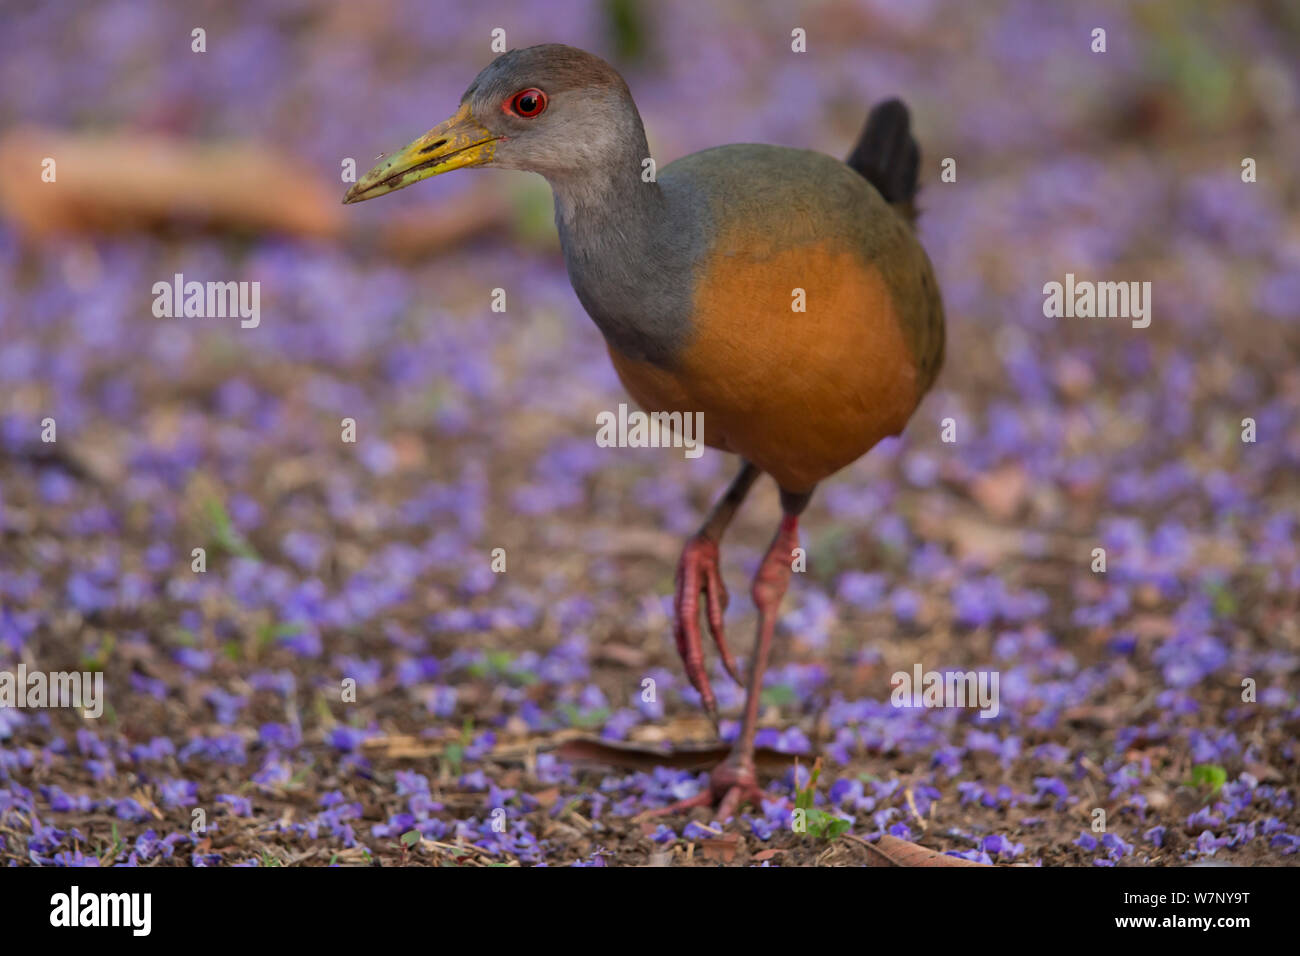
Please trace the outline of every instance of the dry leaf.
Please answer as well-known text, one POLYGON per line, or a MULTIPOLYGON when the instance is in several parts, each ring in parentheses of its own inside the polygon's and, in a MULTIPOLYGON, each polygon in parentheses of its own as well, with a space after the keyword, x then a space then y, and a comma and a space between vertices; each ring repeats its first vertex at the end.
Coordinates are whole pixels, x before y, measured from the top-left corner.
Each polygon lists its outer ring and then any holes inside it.
POLYGON ((989 865, 947 855, 888 835, 881 835, 874 844, 855 837, 857 841, 876 851, 872 856, 872 865, 879 866, 929 867, 954 867, 985 866, 989 865))
POLYGON ((1275 768, 1269 765, 1250 761, 1245 762, 1245 770, 1260 782, 1267 783, 1280 782, 1285 779, 1283 774, 1275 768))
POLYGON ((701 855, 704 859, 727 863, 732 862, 735 858, 741 844, 739 834, 730 833, 715 837, 707 838, 700 841, 701 855))
MULTIPOLYGON (((585 737, 566 741, 557 748, 556 755, 566 761, 635 770, 651 770, 656 767, 668 767, 687 770, 709 770, 728 757, 731 748, 724 744, 700 744, 680 743, 670 747, 651 747, 585 737)), ((758 771, 769 775, 782 773, 792 765, 799 755, 783 753, 767 748, 756 748, 755 761, 758 771)))
POLYGON ((970 491, 972 496, 988 514, 1000 520, 1010 519, 1020 510, 1027 485, 1027 478, 1024 471, 1018 466, 1009 464, 977 477, 971 484, 970 491))
POLYGON ((553 787, 532 794, 533 799, 542 807, 548 809, 553 806, 560 796, 560 791, 558 787, 553 787))
POLYGON ((85 134, 28 127, 9 132, 0 142, 0 206, 22 233, 39 236, 77 231, 114 232, 178 224, 214 229, 283 233, 310 238, 326 238, 340 236, 343 226, 341 196, 296 158, 258 144, 239 142, 200 143, 133 132, 85 134), (31 188, 25 171, 42 156, 58 157, 57 188, 31 188), (274 188, 250 188, 250 184, 274 184, 274 188))

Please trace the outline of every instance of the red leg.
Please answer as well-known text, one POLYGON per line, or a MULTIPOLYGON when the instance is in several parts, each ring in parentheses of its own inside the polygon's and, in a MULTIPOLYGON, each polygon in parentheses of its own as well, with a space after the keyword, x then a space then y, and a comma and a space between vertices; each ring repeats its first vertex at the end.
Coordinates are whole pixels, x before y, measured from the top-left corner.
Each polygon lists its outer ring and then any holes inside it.
POLYGON ((729 598, 720 573, 718 541, 758 474, 758 470, 746 462, 699 532, 685 544, 676 575, 674 637, 688 678, 702 698, 703 705, 716 727, 717 721, 717 706, 704 663, 703 644, 699 621, 700 594, 704 594, 708 627, 727 671, 739 683, 738 669, 725 641, 723 617, 729 598))
POLYGON ((792 570, 793 552, 798 545, 797 520, 807 495, 793 501, 798 505, 794 511, 783 492, 786 513, 776 535, 757 571, 753 582, 752 593, 759 615, 758 631, 750 667, 745 708, 740 735, 726 760, 711 772, 709 788, 691 799, 641 814, 641 818, 671 814, 694 807, 718 805, 717 819, 729 819, 745 802, 758 806, 763 792, 758 785, 754 759, 754 745, 763 680, 781 601, 787 589, 792 570))

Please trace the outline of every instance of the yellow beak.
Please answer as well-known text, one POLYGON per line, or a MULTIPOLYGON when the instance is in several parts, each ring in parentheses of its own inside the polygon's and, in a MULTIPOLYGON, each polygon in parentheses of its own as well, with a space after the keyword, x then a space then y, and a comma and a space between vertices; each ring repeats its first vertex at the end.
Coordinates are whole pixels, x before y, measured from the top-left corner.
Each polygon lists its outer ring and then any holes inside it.
POLYGON ((467 104, 463 104, 456 114, 393 155, 387 156, 352 186, 342 201, 347 204, 363 201, 392 192, 424 179, 456 169, 486 164, 491 161, 498 138, 474 120, 467 104))

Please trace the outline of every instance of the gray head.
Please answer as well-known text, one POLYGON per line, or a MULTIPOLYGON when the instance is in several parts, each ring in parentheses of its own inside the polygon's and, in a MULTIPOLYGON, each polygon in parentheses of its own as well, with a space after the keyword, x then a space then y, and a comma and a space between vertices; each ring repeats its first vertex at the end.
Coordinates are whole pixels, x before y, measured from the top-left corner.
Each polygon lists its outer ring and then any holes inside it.
POLYGON ((590 177, 617 164, 638 165, 647 152, 641 121, 625 81, 601 58, 567 45, 547 44, 506 52, 489 64, 469 86, 455 115, 376 166, 351 187, 344 202, 357 202, 397 190, 425 178, 467 166, 488 166, 537 172, 557 184, 580 177, 590 177))

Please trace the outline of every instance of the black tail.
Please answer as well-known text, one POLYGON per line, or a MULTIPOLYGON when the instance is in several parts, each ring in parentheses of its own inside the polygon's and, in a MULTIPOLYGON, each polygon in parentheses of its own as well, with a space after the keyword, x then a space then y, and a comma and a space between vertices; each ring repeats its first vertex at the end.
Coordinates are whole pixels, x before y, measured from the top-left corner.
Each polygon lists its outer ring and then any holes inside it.
POLYGON ((846 161, 848 165, 866 178, 880 193, 887 202, 900 208, 909 219, 915 219, 914 199, 918 191, 919 147, 910 130, 910 120, 907 108, 901 100, 891 99, 879 103, 871 110, 860 138, 846 161))

